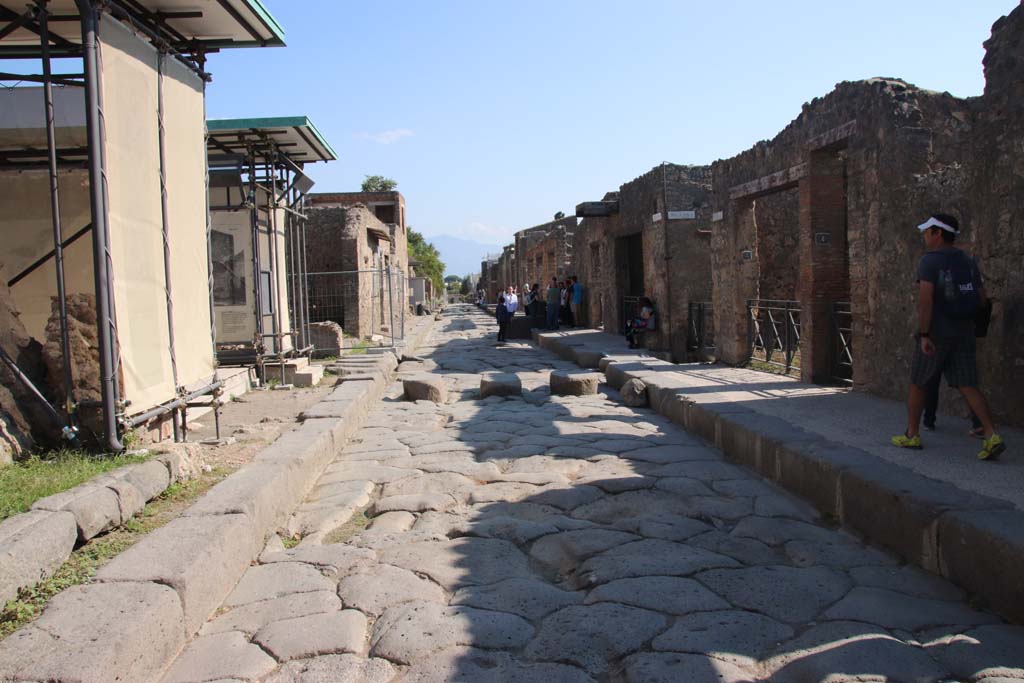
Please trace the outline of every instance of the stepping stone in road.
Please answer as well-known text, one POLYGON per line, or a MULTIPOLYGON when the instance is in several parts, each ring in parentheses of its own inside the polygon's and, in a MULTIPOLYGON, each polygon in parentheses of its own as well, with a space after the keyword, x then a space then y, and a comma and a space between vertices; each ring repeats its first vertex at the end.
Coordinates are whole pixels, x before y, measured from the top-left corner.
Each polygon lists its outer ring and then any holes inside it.
POLYGON ((439 404, 447 402, 447 389, 441 377, 424 374, 402 379, 405 398, 410 401, 427 400, 439 404))
POLYGON ((481 377, 480 384, 480 398, 483 399, 492 396, 520 396, 522 393, 522 385, 521 381, 517 375, 510 373, 490 373, 481 377))
POLYGON ((599 373, 582 370, 555 370, 550 373, 550 390, 553 395, 574 396, 596 395, 600 383, 603 378, 599 373))

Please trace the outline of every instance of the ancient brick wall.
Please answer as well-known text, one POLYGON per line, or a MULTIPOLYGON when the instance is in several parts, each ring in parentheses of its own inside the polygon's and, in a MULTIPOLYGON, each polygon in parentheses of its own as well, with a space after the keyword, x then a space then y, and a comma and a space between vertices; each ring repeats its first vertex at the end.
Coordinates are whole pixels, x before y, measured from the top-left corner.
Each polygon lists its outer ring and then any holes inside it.
POLYGON ((711 293, 710 253, 711 187, 709 168, 664 164, 623 185, 614 196, 618 199, 618 212, 609 217, 587 217, 575 231, 572 266, 585 284, 588 295, 585 307, 590 321, 601 321, 606 330, 620 333, 632 312, 625 309, 624 297, 643 294, 651 298, 660 317, 657 332, 645 335, 644 343, 649 348, 667 351, 678 360, 685 359, 688 302, 709 300, 711 293))
POLYGON ((617 313, 615 290, 615 277, 612 248, 608 236, 609 232, 615 233, 615 228, 607 225, 618 220, 618 214, 607 217, 589 217, 582 220, 574 230, 574 235, 572 239, 573 253, 572 265, 584 289, 584 306, 583 323, 589 326, 616 333, 620 331, 616 325, 617 313))
MULTIPOLYGON (((379 266, 376 253, 378 244, 389 231, 365 206, 357 204, 346 208, 319 208, 307 206, 307 261, 310 278, 310 312, 312 321, 330 320, 340 323, 346 333, 360 338, 379 333, 380 312, 375 316, 374 306, 380 306, 381 297, 374 298, 374 272, 379 266)), ((385 242, 385 248, 390 250, 390 245, 385 242)))
POLYGON ((540 283, 544 288, 553 276, 562 280, 574 274, 573 248, 572 241, 577 223, 576 217, 567 217, 515 233, 516 281, 521 287, 524 283, 540 283))
MULTIPOLYGON (((723 219, 713 223, 712 253, 714 297, 721 358, 729 362, 742 362, 746 352, 746 299, 795 297, 801 301, 803 378, 827 382, 834 352, 830 305, 837 300, 849 300, 853 308, 854 386, 880 395, 903 398, 907 387, 915 318, 914 268, 924 249, 915 225, 932 212, 942 211, 958 215, 964 228, 959 242, 966 250, 981 256, 983 270, 1019 278, 1019 271, 1004 264, 1020 261, 1020 228, 1005 223, 1000 236, 999 215, 1011 215, 998 199, 1017 196, 1011 186, 1020 180, 1009 165, 1001 175, 1005 188, 992 192, 993 181, 978 174, 1014 154, 1012 149, 990 149, 985 160, 971 158, 986 145, 974 141, 989 140, 997 147, 1021 136, 1003 135, 1020 116, 984 101, 960 100, 887 78, 838 85, 831 94, 808 103, 799 117, 773 139, 713 166, 714 202, 723 219), (983 132, 981 111, 998 111, 999 131, 983 132)), ((996 396, 1007 390, 994 371, 998 357, 1020 358, 1020 352, 1004 346, 1007 335, 999 330, 983 346, 981 364, 984 381, 996 396)), ((998 274, 992 289, 1010 293, 1006 300, 1020 300, 1020 287, 998 274)), ((1010 414, 1005 404, 995 410, 1007 418, 1010 414)))

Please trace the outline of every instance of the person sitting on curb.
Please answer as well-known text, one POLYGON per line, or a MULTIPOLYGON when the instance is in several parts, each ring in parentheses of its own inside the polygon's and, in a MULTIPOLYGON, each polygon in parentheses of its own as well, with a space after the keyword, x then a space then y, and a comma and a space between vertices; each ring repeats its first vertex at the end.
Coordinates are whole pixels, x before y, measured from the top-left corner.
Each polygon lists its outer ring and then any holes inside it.
POLYGON ((996 459, 1007 447, 995 430, 985 398, 978 389, 975 337, 975 319, 978 310, 987 300, 980 272, 975 261, 953 245, 960 226, 956 218, 946 214, 934 214, 918 227, 928 252, 920 259, 917 271, 919 294, 917 309, 918 327, 911 371, 911 382, 908 399, 908 424, 904 434, 891 437, 892 444, 899 447, 920 450, 922 446, 919 430, 922 413, 926 402, 926 389, 938 374, 944 374, 948 385, 957 388, 982 424, 984 439, 982 448, 977 457, 982 460, 996 459))
POLYGON ((627 323, 625 335, 628 342, 629 348, 638 348, 636 341, 636 335, 640 332, 655 330, 655 316, 653 304, 649 298, 645 297, 641 297, 639 301, 641 308, 638 319, 637 317, 627 323))

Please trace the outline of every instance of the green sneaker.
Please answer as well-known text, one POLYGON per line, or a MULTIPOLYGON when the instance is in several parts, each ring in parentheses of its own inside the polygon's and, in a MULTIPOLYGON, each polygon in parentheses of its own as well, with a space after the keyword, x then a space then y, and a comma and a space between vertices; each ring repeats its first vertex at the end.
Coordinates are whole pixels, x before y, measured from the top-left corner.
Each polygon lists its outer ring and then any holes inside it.
POLYGON ((998 434, 994 434, 983 441, 983 447, 976 457, 980 460, 996 460, 1000 454, 1005 451, 1006 445, 998 434))
POLYGON ((920 436, 918 435, 913 437, 903 434, 891 438, 892 445, 903 448, 918 450, 923 448, 920 436))

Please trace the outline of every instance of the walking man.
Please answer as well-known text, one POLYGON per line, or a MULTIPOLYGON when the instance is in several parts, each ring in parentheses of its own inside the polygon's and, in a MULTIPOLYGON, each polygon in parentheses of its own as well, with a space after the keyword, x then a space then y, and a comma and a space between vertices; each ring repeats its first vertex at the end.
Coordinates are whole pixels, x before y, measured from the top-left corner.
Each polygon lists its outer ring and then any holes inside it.
POLYGON ((926 389, 938 374, 944 374, 948 385, 957 388, 982 424, 984 439, 978 458, 982 460, 996 459, 1005 449, 1005 444, 994 429, 987 403, 978 388, 975 341, 975 316, 978 309, 987 299, 980 272, 975 261, 953 245, 959 230, 957 218, 946 214, 933 214, 928 220, 918 226, 927 250, 918 265, 917 274, 918 291, 917 328, 908 401, 908 422, 906 432, 891 439, 893 445, 913 449, 922 449, 919 427, 926 399, 926 389))

